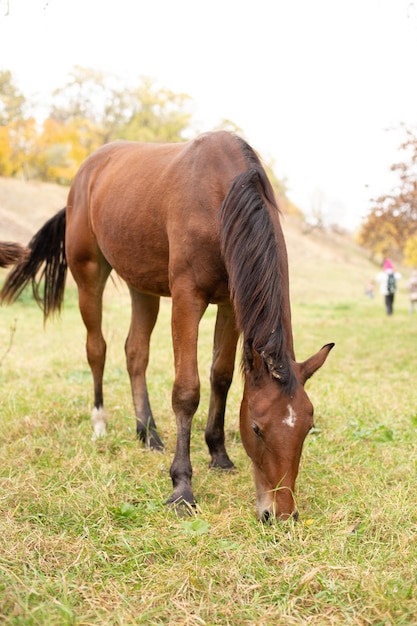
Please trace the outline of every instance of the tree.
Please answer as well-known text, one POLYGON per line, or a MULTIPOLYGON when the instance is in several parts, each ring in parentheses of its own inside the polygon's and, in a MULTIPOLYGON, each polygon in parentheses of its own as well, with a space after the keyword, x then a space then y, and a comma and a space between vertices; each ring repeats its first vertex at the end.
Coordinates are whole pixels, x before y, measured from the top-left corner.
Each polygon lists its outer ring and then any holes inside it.
POLYGON ((125 123, 118 129, 121 137, 128 140, 162 142, 185 141, 185 134, 190 127, 191 119, 191 114, 187 109, 187 105, 191 99, 188 95, 181 93, 177 94, 166 88, 157 88, 154 80, 148 77, 143 77, 140 85, 135 89, 129 92, 129 105, 126 112, 127 116, 125 123))
POLYGON ((166 88, 158 88, 153 78, 142 77, 138 86, 130 89, 123 85, 113 76, 75 65, 65 85, 55 90, 53 105, 50 114, 51 118, 64 124, 71 122, 85 120, 93 142, 100 145, 116 139, 123 139, 141 141, 181 141, 191 124, 191 113, 186 108, 191 98, 185 94, 178 94, 166 88))
POLYGON ((25 98, 14 84, 12 75, 10 71, 0 71, 0 126, 6 126, 12 122, 18 121, 24 118, 24 114, 25 98))
POLYGON ((417 268, 417 234, 408 238, 405 245, 404 252, 404 263, 409 266, 417 268))
POLYGON ((70 184, 79 166, 98 145, 89 144, 88 138, 90 134, 87 121, 83 120, 82 125, 76 120, 65 123, 49 118, 44 123, 33 151, 33 157, 30 164, 33 176, 44 181, 51 181, 63 184, 70 184))
POLYGON ((10 71, 0 71, 0 175, 7 176, 13 176, 22 171, 25 175, 25 164, 27 156, 30 153, 35 134, 35 122, 34 118, 26 115, 27 102, 24 96, 15 85, 10 71))
POLYGON ((101 145, 119 139, 160 142, 182 141, 191 135, 191 113, 188 106, 191 98, 185 94, 177 94, 167 88, 158 88, 154 80, 149 78, 142 78, 138 86, 129 89, 113 76, 75 65, 65 84, 54 91, 49 115, 40 129, 34 117, 26 117, 25 112, 27 104, 25 98, 15 86, 10 72, 0 72, 0 175, 14 176, 22 172, 25 178, 34 178, 68 184, 85 158, 101 145))
POLYGON ((417 131, 409 128, 404 128, 405 138, 399 149, 404 152, 404 161, 393 165, 390 169, 398 173, 399 179, 397 187, 389 194, 377 198, 358 235, 358 242, 370 250, 373 255, 378 254, 382 256, 404 257, 407 241, 413 238, 417 233, 417 131))

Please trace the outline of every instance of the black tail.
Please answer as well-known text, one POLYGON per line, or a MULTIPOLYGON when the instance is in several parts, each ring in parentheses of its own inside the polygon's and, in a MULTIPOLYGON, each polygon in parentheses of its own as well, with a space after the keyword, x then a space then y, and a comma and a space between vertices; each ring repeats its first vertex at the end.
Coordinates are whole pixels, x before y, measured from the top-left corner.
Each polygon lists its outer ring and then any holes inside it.
POLYGON ((67 270, 67 263, 65 249, 66 209, 64 208, 46 222, 42 228, 36 233, 28 244, 29 252, 27 259, 20 262, 8 275, 0 295, 0 299, 4 302, 11 303, 15 301, 29 283, 31 283, 34 297, 44 313, 45 320, 52 312, 60 311, 63 299, 67 270), (43 293, 41 293, 41 286, 43 282, 43 293))
POLYGON ((12 242, 0 242, 0 267, 8 267, 9 265, 13 265, 27 258, 29 251, 28 249, 18 243, 12 242))

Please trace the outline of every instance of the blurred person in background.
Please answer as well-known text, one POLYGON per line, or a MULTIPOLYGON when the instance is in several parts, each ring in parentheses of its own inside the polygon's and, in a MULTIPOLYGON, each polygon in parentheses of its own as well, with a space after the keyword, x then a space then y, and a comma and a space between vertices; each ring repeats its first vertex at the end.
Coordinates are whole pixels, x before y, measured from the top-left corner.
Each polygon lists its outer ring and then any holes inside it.
POLYGON ((383 265, 383 270, 376 275, 376 280, 379 282, 380 294, 384 296, 385 307, 387 315, 392 315, 395 295, 397 288, 397 282, 401 279, 402 275, 394 270, 394 266, 390 258, 385 258, 383 265))

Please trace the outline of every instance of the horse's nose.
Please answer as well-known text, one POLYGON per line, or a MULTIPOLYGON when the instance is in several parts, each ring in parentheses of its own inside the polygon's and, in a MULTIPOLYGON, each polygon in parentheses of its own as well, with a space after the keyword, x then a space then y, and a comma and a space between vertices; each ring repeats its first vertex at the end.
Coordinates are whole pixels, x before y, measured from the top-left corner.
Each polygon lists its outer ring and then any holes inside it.
POLYGON ((271 511, 267 509, 267 510, 264 511, 260 517, 260 520, 264 523, 271 523, 276 519, 282 519, 280 520, 288 519, 290 516, 296 522, 298 521, 299 517, 299 513, 297 509, 290 515, 283 515, 275 517, 276 516, 272 515, 271 511))

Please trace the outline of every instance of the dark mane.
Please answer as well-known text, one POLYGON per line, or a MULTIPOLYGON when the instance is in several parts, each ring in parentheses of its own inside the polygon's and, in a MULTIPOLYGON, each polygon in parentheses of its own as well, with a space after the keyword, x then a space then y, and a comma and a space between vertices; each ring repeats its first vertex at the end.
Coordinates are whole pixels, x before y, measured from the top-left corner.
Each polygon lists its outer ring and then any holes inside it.
POLYGON ((283 321, 282 288, 281 264, 274 223, 271 217, 267 204, 278 213, 278 209, 272 188, 264 169, 258 157, 251 147, 242 140, 238 139, 249 168, 235 178, 220 209, 221 236, 221 250, 228 274, 230 292, 239 328, 243 335, 243 367, 251 370, 253 366, 253 349, 261 355, 268 370, 290 393, 293 388, 295 378, 290 364, 283 321))

